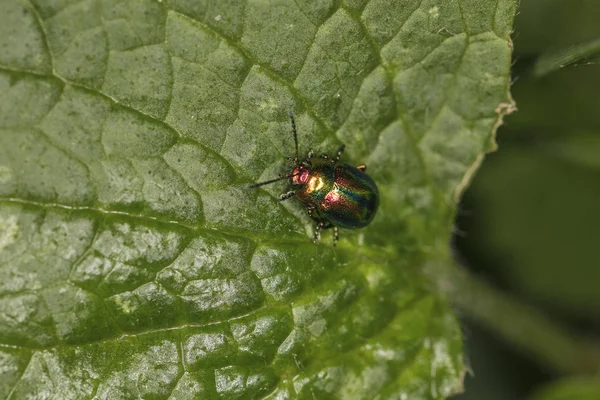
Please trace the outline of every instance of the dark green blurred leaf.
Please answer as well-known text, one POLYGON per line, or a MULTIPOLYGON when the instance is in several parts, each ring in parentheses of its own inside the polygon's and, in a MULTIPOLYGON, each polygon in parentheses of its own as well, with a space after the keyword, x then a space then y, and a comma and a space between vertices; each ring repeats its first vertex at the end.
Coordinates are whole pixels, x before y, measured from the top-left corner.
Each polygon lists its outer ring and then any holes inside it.
POLYGON ((553 383, 538 391, 530 400, 596 400, 600 398, 600 381, 596 378, 572 378, 553 383))
POLYGON ((507 262, 503 264, 503 272, 510 282, 522 292, 549 303, 588 312, 600 311, 600 300, 597 283, 600 279, 600 257, 597 249, 600 212, 597 205, 600 200, 600 187, 598 183, 598 168, 591 169, 583 161, 575 163, 564 156, 573 157, 569 152, 586 138, 548 139, 538 147, 523 148, 506 145, 501 154, 491 158, 485 168, 483 178, 474 187, 476 197, 485 205, 486 233, 481 235, 493 254, 507 262))
POLYGON ((598 22, 598 13, 600 9, 600 3, 596 0, 528 0, 520 2, 515 24, 515 49, 517 57, 537 56, 549 50, 564 48, 600 37, 600 26, 598 22))
POLYGON ((562 70, 540 79, 528 79, 524 76, 512 87, 512 93, 518 101, 519 112, 513 113, 507 121, 508 130, 524 132, 519 135, 514 135, 515 140, 524 143, 536 141, 544 144, 546 137, 561 136, 570 136, 570 132, 586 130, 594 133, 600 130, 600 115, 597 111, 597 105, 600 100, 600 92, 596 89, 600 83, 600 64, 586 67, 567 69, 562 70))
POLYGON ((597 64, 600 56, 600 39, 596 39, 570 46, 566 48, 557 50, 550 50, 542 54, 537 60, 534 66, 533 71, 534 76, 539 78, 550 73, 568 66, 597 64))

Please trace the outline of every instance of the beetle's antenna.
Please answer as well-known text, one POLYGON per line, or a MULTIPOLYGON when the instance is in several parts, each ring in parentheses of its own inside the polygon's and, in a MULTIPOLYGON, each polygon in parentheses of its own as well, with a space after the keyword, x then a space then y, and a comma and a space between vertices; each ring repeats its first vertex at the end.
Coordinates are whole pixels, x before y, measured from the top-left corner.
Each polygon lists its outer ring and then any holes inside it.
POLYGON ((281 177, 267 181, 261 182, 248 186, 248 189, 250 189, 269 184, 282 180, 291 178, 292 177, 299 175, 299 173, 294 173, 296 174, 293 174, 281 177))
POLYGON ((289 114, 291 121, 292 127, 292 131, 295 144, 295 161, 298 166, 299 164, 299 155, 298 142, 296 126, 294 116, 292 112, 290 110, 289 114))

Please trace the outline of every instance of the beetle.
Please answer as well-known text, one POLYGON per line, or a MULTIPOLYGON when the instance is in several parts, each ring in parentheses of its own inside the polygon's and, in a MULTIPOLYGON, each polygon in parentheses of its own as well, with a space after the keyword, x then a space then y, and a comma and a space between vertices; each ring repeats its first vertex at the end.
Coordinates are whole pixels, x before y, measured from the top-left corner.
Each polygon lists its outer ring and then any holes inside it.
POLYGON ((254 184, 248 188, 254 188, 286 179, 290 180, 291 190, 279 196, 278 201, 282 201, 295 197, 303 204, 312 220, 317 224, 314 233, 314 241, 317 242, 320 237, 320 231, 326 229, 333 228, 333 241, 334 247, 339 238, 339 228, 361 228, 368 225, 373 219, 377 211, 379 203, 379 193, 376 184, 366 173, 366 165, 362 164, 355 167, 339 161, 345 146, 339 147, 335 157, 331 158, 326 154, 317 157, 311 149, 304 160, 299 159, 297 131, 293 113, 289 112, 295 146, 295 157, 288 159, 294 162, 295 166, 289 173, 280 175, 279 178, 254 184))

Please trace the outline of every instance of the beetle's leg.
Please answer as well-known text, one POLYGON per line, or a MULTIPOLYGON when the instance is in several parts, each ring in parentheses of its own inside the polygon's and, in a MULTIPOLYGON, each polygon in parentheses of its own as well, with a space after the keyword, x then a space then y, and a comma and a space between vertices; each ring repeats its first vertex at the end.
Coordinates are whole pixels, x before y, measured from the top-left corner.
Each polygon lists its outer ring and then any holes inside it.
POLYGON ((338 235, 339 228, 330 222, 326 220, 322 220, 318 222, 318 226, 319 234, 320 236, 320 231, 328 229, 333 228, 333 246, 335 247, 338 240, 339 233, 338 235))
POLYGON ((321 230, 328 229, 334 226, 333 225, 333 224, 325 219, 317 218, 311 214, 311 218, 315 219, 316 225, 314 235, 314 239, 315 245, 320 238, 320 234, 321 230))
POLYGON ((360 164, 362 165, 358 165, 356 168, 364 172, 365 170, 366 172, 367 166, 364 164, 360 164))
POLYGON ((280 201, 280 202, 288 199, 292 197, 296 194, 295 191, 290 191, 288 192, 283 194, 279 196, 278 201, 280 201))
POLYGON ((309 216, 317 225, 321 223, 323 220, 317 212, 315 207, 308 207, 307 210, 307 212, 309 216))
POLYGON ((334 228, 334 247, 337 240, 338 235, 337 230, 338 232, 338 228, 332 224, 332 223, 325 219, 321 219, 315 218, 312 214, 312 210, 309 210, 309 215, 314 219, 316 223, 314 235, 314 243, 316 244, 320 238, 320 232, 325 229, 334 228))
POLYGON ((320 238, 320 234, 321 226, 322 222, 317 222, 314 233, 313 237, 313 241, 316 245, 319 240, 320 238))
POLYGON ((335 162, 339 161, 339 160, 341 156, 344 151, 345 147, 345 145, 341 145, 338 149, 336 154, 335 161, 335 162))

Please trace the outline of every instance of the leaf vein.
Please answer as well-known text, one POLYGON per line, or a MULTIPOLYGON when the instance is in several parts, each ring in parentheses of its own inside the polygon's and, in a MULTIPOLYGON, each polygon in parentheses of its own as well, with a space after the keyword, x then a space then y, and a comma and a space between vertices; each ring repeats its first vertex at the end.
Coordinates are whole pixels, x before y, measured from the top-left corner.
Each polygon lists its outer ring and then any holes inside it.
POLYGON ((37 352, 33 351, 30 355, 26 365, 21 374, 9 392, 6 398, 6 400, 10 400, 11 399, 19 384, 22 380, 28 370, 34 355, 37 352))

